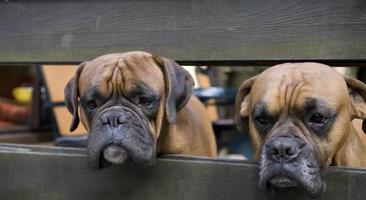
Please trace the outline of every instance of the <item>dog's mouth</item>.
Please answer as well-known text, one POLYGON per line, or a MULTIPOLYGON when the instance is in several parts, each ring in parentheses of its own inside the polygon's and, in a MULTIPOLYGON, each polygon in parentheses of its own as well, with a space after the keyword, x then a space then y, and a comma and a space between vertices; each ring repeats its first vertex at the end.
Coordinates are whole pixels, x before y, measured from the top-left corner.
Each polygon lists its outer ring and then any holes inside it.
POLYGON ((103 151, 103 158, 108 161, 114 164, 120 164, 124 163, 128 160, 129 156, 128 157, 128 152, 122 148, 116 145, 112 145, 114 144, 107 146, 103 151))
POLYGON ((132 158, 129 155, 128 151, 120 146, 113 144, 109 144, 111 145, 107 145, 101 152, 100 159, 100 163, 102 168, 107 167, 113 164, 120 165, 118 164, 128 163, 132 162, 132 158))
POLYGON ((268 182, 268 186, 279 190, 279 189, 283 188, 294 187, 299 187, 299 184, 290 178, 285 176, 278 176, 271 178, 268 182))
POLYGON ((156 157, 155 143, 151 136, 146 132, 143 138, 139 132, 133 132, 124 136, 116 135, 116 132, 114 132, 115 138, 110 136, 114 134, 110 132, 98 133, 91 133, 89 138, 87 150, 88 154, 88 162, 89 166, 93 169, 100 169, 108 167, 112 165, 119 165, 130 164, 143 165, 147 166, 155 163, 156 157))
POLYGON ((287 189, 294 188, 298 188, 304 190, 310 198, 316 198, 320 197, 323 192, 325 191, 326 187, 326 186, 325 182, 321 182, 318 186, 318 184, 310 183, 305 183, 300 180, 296 180, 285 176, 277 176, 272 178, 267 182, 266 187, 271 193, 272 196, 277 196, 280 191, 287 189))
POLYGON ((101 169, 109 167, 112 165, 120 165, 129 164, 146 166, 153 165, 156 161, 156 157, 155 150, 152 145, 146 145, 146 147, 141 149, 140 147, 136 146, 132 147, 130 143, 126 144, 120 143, 107 143, 97 149, 95 144, 92 148, 88 148, 88 160, 89 166, 93 169, 101 169))
POLYGON ((275 195, 282 190, 289 188, 298 188, 306 192, 310 198, 316 198, 320 196, 325 190, 326 186, 324 179, 322 177, 323 171, 313 159, 309 160, 309 158, 301 158, 303 159, 298 159, 294 162, 286 163, 279 163, 269 159, 262 159, 261 164, 260 177, 259 184, 262 189, 265 189, 270 191, 272 195, 275 195))
POLYGON ((316 198, 320 196, 325 190, 325 183, 322 179, 320 175, 318 170, 312 169, 306 169, 305 167, 297 166, 297 168, 293 166, 287 166, 283 167, 273 166, 273 168, 270 167, 261 169, 260 178, 260 186, 262 189, 266 189, 270 191, 275 196, 278 192, 287 188, 299 188, 303 190, 312 198, 316 198))
POLYGON ((281 190, 289 188, 298 188, 304 191, 312 198, 318 198, 325 190, 325 182, 323 177, 325 169, 314 153, 314 151, 310 145, 306 145, 302 140, 293 137, 285 136, 280 136, 269 140, 267 142, 263 147, 261 154, 260 167, 260 177, 259 184, 260 188, 265 189, 270 191, 272 195, 276 195, 281 190))
POLYGON ((88 157, 88 164, 93 169, 99 169, 108 167, 112 165, 131 164, 145 165, 150 165, 154 163, 156 159, 156 147, 153 135, 148 128, 148 124, 147 120, 140 117, 141 116, 128 108, 120 107, 113 107, 107 109, 96 116, 92 124, 91 131, 88 136, 88 143, 87 147, 88 157))

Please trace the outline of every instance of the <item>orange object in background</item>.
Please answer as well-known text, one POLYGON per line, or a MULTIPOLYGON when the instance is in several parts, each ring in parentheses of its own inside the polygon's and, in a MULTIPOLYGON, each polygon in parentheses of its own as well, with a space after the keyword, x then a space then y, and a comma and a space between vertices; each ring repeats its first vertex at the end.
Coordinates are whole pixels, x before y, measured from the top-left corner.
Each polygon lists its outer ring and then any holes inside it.
POLYGON ((25 124, 27 121, 30 115, 30 107, 31 106, 14 104, 9 102, 4 101, 0 101, 0 127, 7 127, 14 124, 25 124))
MULTIPOLYGON (((64 102, 64 90, 65 86, 69 80, 73 77, 78 67, 77 65, 43 65, 42 70, 47 88, 48 94, 49 94, 49 98, 51 102, 64 102)), ((75 131, 71 132, 69 130, 72 119, 72 116, 67 109, 66 106, 56 106, 52 108, 55 118, 56 124, 57 122, 58 131, 61 136, 84 136, 87 132, 80 123, 78 127, 75 131)))

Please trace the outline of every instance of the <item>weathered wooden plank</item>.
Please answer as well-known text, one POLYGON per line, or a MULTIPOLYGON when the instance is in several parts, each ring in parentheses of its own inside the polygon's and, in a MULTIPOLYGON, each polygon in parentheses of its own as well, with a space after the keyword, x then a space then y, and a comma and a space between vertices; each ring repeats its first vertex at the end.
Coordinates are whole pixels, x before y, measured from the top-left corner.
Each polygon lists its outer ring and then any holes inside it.
POLYGON ((4 143, 0 143, 0 152, 21 153, 34 153, 38 154, 39 153, 43 153, 51 155, 58 154, 71 155, 85 156, 86 152, 86 150, 82 148, 67 148, 48 146, 41 146, 22 144, 4 143))
MULTIPOLYGON (((269 198, 268 194, 258 189, 258 166, 252 162, 235 161, 175 156, 166 156, 159 159, 157 165, 150 168, 138 168, 131 166, 117 166, 97 171, 90 170, 86 165, 84 150, 76 149, 45 147, 36 147, 24 145, 0 145, 6 149, 0 147, 0 200, 18 200, 68 199, 79 200, 140 199, 172 200, 181 199, 197 200, 236 199, 260 200, 269 198)), ((344 200, 353 200, 364 199, 366 192, 364 188, 366 181, 366 170, 339 168, 332 168, 328 176, 328 189, 321 199, 344 200)), ((294 190, 281 193, 281 199, 308 199, 304 193, 294 190)))
POLYGON ((128 1, 110 0, 106 1, 62 0, 57 1, 29 0, 9 0, 0 2, 0 63, 28 62, 35 63, 76 63, 107 53, 134 50, 144 50, 169 57, 187 63, 208 62, 212 64, 271 64, 287 60, 313 60, 344 65, 349 64, 366 63, 366 2, 362 0, 311 0, 305 1, 295 0, 218 0, 213 2, 209 0, 193 0, 187 1, 173 0, 150 0, 128 1))

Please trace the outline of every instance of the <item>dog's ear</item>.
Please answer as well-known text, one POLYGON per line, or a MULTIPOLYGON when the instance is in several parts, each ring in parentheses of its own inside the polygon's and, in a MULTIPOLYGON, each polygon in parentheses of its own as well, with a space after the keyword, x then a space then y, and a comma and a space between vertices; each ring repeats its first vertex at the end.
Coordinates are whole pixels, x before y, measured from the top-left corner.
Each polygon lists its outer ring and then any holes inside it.
POLYGON ((249 120, 249 114, 250 116, 249 109, 250 91, 256 79, 256 76, 253 77, 248 79, 243 82, 238 91, 235 102, 235 116, 234 116, 237 129, 241 132, 244 133, 248 133, 249 129, 249 124, 248 126, 249 120))
POLYGON ((69 112, 73 115, 73 117, 72 122, 70 127, 70 131, 74 131, 78 126, 80 120, 79 119, 78 109, 79 101, 79 92, 78 88, 79 82, 79 78, 82 71, 86 64, 86 62, 82 62, 84 63, 81 63, 75 74, 75 76, 71 78, 65 87, 64 92, 65 103, 69 112))
POLYGON ((361 119, 363 120, 362 127, 362 128, 365 134, 366 132, 366 85, 362 82, 356 79, 346 76, 345 75, 345 80, 349 90, 350 99, 352 114, 352 119, 356 118, 361 119))
POLYGON ((153 56, 154 61, 159 65, 163 73, 165 81, 166 99, 166 115, 168 123, 175 123, 177 119, 177 113, 183 108, 190 98, 193 92, 194 82, 190 74, 182 67, 174 61, 165 57, 153 56))

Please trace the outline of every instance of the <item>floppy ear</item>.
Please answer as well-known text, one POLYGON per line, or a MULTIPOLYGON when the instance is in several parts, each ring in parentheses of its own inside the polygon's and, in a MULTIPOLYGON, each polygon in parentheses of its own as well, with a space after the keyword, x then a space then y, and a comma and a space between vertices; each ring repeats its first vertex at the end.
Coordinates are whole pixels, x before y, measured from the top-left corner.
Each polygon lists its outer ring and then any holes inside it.
POLYGON ((65 87, 64 91, 65 103, 69 112, 73 115, 73 117, 72 122, 70 127, 70 131, 74 131, 77 127, 79 123, 79 116, 78 111, 79 99, 78 101, 79 94, 78 87, 79 79, 81 72, 85 66, 87 62, 82 62, 84 63, 81 63, 75 74, 75 76, 71 78, 65 87))
POLYGON ((193 90, 194 82, 190 74, 182 67, 174 61, 165 57, 153 56, 153 58, 158 65, 159 65, 162 70, 164 77, 165 81, 166 99, 166 111, 167 121, 170 123, 175 123, 177 119, 177 113, 183 108, 190 98, 192 94, 193 90))
POLYGON ((241 132, 244 133, 248 133, 249 129, 248 123, 249 121, 249 117, 250 113, 249 112, 249 106, 250 92, 253 85, 255 81, 257 76, 248 79, 243 82, 238 91, 235 102, 235 116, 234 116, 237 129, 241 132))
POLYGON ((365 134, 366 132, 366 85, 362 82, 356 79, 346 76, 345 75, 345 80, 349 90, 350 99, 352 112, 352 119, 356 118, 358 119, 363 119, 362 128, 365 134))

